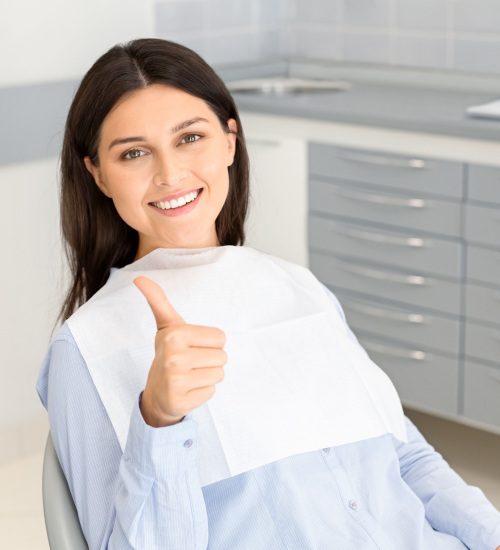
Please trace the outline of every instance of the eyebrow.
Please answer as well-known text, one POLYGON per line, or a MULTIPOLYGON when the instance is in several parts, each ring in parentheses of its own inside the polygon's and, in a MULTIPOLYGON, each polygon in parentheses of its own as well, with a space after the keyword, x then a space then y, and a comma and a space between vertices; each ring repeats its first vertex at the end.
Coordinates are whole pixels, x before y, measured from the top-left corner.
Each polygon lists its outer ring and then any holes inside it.
MULTIPOLYGON (((208 120, 202 117, 197 117, 185 120, 177 124, 171 128, 171 133, 174 134, 198 122, 209 122, 208 120)), ((129 136, 131 137, 119 138, 112 141, 109 146, 108 150, 117 145, 125 144, 133 142, 137 142, 146 141, 145 137, 141 136, 129 136)))

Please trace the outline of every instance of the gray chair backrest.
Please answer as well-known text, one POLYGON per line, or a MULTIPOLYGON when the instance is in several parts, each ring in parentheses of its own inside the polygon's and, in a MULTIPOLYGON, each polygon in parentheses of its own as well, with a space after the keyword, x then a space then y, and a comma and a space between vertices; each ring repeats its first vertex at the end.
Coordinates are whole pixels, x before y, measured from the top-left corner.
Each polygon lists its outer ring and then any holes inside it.
POLYGON ((52 441, 50 431, 46 442, 43 465, 42 487, 45 522, 49 544, 51 550, 89 550, 83 535, 74 503, 63 472, 60 466, 52 441))

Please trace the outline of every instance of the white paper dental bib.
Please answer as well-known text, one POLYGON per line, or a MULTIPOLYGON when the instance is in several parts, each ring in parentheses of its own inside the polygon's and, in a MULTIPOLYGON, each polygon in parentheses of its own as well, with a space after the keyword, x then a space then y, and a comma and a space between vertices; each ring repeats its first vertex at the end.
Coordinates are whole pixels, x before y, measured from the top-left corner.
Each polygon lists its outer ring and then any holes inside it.
POLYGON ((385 373, 371 361, 366 353, 352 342, 334 305, 319 282, 309 270, 248 247, 221 246, 201 249, 157 249, 139 260, 113 273, 103 288, 68 319, 68 324, 83 356, 123 449, 126 443, 132 409, 145 384, 154 354, 155 320, 145 299, 132 282, 138 275, 146 275, 161 285, 171 303, 187 323, 218 327, 225 332, 228 361, 224 367, 225 376, 211 399, 191 413, 199 426, 199 473, 202 486, 221 480, 292 455, 375 437, 389 432, 402 441, 407 441, 403 412, 396 390, 385 373))

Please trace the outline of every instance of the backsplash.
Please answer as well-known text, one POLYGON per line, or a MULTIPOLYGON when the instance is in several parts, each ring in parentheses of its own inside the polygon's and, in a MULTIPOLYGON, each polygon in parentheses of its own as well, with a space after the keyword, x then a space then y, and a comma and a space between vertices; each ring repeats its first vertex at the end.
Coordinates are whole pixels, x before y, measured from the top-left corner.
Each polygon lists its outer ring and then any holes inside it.
POLYGON ((289 53, 293 57, 301 57, 372 63, 425 68, 480 72, 500 73, 500 3, 496 0, 295 0, 294 4, 290 4, 289 27, 291 37, 289 53))
POLYGON ((271 0, 166 0, 156 3, 155 16, 156 35, 186 44, 202 54, 212 64, 219 65, 249 61, 295 58, 369 63, 386 65, 487 73, 500 73, 500 2, 496 0, 271 0))
POLYGON ((274 59, 285 59, 288 55, 288 32, 285 24, 289 8, 287 0, 168 0, 155 3, 155 36, 179 42, 193 49, 205 58, 210 64, 218 65, 274 59))

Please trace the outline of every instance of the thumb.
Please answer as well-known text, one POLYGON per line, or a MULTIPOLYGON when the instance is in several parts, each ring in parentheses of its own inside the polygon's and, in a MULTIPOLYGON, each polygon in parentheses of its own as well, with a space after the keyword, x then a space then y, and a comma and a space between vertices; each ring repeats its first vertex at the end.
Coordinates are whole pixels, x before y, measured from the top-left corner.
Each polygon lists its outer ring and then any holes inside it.
POLYGON ((162 288, 155 281, 144 276, 139 276, 133 280, 134 285, 139 289, 146 299, 152 311, 155 318, 158 330, 159 330, 173 323, 177 324, 181 323, 185 323, 184 319, 180 316, 170 303, 167 298, 162 288))

